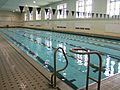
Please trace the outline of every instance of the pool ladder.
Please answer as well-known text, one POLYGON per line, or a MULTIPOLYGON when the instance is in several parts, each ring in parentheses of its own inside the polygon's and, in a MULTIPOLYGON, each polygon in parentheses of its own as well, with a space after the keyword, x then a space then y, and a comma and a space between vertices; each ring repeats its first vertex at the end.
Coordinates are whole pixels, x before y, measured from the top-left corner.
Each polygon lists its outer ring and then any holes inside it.
POLYGON ((86 86, 86 90, 88 90, 89 80, 90 79, 97 83, 98 83, 97 88, 97 90, 100 90, 101 78, 102 64, 102 59, 99 53, 95 51, 90 51, 86 49, 82 48, 73 48, 75 49, 71 49, 70 52, 77 54, 85 55, 86 53, 88 56, 88 60, 87 73, 86 86), (90 71, 89 73, 90 67, 90 54, 96 54, 98 56, 99 60, 99 68, 98 66, 99 70, 98 75, 98 80, 96 80, 96 79, 89 76, 90 71), (79 50, 85 51, 83 52, 79 52, 79 50))
POLYGON ((52 75, 51 76, 51 84, 53 88, 56 88, 56 79, 57 73, 66 69, 68 65, 68 60, 66 55, 63 49, 64 48, 59 47, 55 49, 54 56, 54 71, 52 75), (66 62, 66 64, 63 69, 57 70, 56 69, 56 55, 58 50, 62 50, 62 52, 65 58, 66 62), (54 77, 54 78, 53 79, 53 77, 54 77))

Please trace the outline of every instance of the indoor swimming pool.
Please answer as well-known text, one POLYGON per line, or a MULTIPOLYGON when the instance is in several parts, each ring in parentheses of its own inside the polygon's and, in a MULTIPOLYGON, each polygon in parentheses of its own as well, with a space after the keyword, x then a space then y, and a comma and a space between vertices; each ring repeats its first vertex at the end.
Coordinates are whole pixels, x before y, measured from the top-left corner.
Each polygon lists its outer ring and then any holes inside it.
MULTIPOLYGON (((20 49, 31 57, 38 63, 51 72, 53 71, 53 69, 54 61, 53 63, 54 57, 54 49, 58 47, 62 47, 64 50, 67 56, 68 60, 69 63, 67 69, 63 71, 58 74, 58 78, 59 78, 64 81, 64 82, 70 86, 75 89, 84 87, 86 82, 86 73, 88 56, 86 55, 82 55, 74 54, 69 51, 70 49, 78 47, 82 48, 86 48, 92 51, 99 51, 97 52, 101 53, 102 61, 102 79, 115 75, 116 73, 120 73, 120 41, 118 40, 114 40, 102 38, 92 37, 81 35, 76 35, 64 33, 52 32, 40 30, 36 30, 23 28, 0 28, 0 34, 6 38, 20 49)), ((95 55, 91 55, 90 74, 91 77, 97 78, 98 74, 98 68, 93 65, 98 65, 98 57, 95 55)), ((66 63, 63 55, 60 51, 58 52, 57 53, 57 69, 63 68, 66 63)), ((91 80, 89 83, 93 83, 91 80)))

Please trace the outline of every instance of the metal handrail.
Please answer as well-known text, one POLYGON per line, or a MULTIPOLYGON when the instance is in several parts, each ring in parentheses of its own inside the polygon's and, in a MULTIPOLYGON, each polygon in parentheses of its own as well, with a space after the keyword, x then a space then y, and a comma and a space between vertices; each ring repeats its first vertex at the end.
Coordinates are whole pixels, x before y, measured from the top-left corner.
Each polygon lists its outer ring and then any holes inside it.
POLYGON ((81 48, 73 48, 75 49, 71 49, 70 52, 72 52, 76 54, 83 54, 81 55, 87 54, 88 56, 88 60, 87 73, 86 86, 86 90, 88 90, 89 79, 93 80, 93 81, 98 83, 98 85, 97 90, 100 90, 101 78, 102 64, 102 59, 99 53, 95 51, 88 51, 87 49, 81 48), (99 60, 99 67, 98 80, 95 79, 89 76, 89 72, 90 68, 89 69, 90 63, 90 54, 96 54, 98 56, 99 60), (82 50, 86 52, 78 52, 78 50, 82 50))
POLYGON ((54 71, 52 75, 51 76, 51 83, 52 87, 54 87, 55 89, 56 85, 56 79, 57 73, 66 69, 68 65, 68 60, 64 51, 63 48, 59 47, 55 49, 54 56, 54 71), (60 69, 56 71, 56 54, 59 49, 61 49, 65 58, 66 62, 66 64, 64 68, 62 69, 60 69), (53 78, 54 75, 54 79, 53 78), (54 82, 52 81, 54 80, 54 82))

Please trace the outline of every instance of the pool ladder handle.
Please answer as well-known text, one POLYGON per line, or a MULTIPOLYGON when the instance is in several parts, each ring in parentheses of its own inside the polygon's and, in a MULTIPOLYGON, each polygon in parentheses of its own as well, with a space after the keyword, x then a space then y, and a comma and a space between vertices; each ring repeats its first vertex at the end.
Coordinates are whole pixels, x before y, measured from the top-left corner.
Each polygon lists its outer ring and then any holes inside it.
POLYGON ((68 65, 68 60, 66 55, 63 49, 64 48, 59 47, 55 49, 54 54, 54 71, 52 75, 51 76, 51 84, 53 88, 56 88, 56 79, 57 73, 66 69, 68 65), (62 50, 62 52, 65 58, 66 62, 66 64, 63 69, 57 70, 56 69, 56 55, 58 50, 62 50), (54 78, 53 79, 53 77, 54 77, 54 78))
POLYGON ((98 52, 94 51, 88 51, 88 49, 80 48, 73 48, 75 49, 71 49, 70 52, 77 54, 83 54, 81 55, 87 54, 88 56, 88 60, 87 73, 86 86, 86 90, 88 90, 89 80, 90 79, 97 83, 98 83, 97 90, 100 90, 101 78, 102 64, 102 60, 101 56, 98 52), (98 80, 95 79, 91 77, 89 77, 90 63, 90 54, 96 54, 98 56, 99 60, 99 67, 98 80), (78 50, 82 50, 86 52, 78 52, 78 50))

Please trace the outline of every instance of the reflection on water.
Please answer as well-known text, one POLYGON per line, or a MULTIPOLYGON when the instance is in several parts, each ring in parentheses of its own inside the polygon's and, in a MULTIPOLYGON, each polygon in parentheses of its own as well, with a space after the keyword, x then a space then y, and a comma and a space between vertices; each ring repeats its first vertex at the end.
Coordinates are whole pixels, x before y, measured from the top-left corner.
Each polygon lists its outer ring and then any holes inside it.
MULTIPOLYGON (((87 66, 88 64, 88 55, 86 53, 85 55, 75 54, 75 57, 77 61, 75 62, 79 65, 82 65, 87 66)), ((83 51, 78 51, 81 52, 83 51)))
POLYGON ((77 62, 75 62, 79 65, 83 65, 82 56, 83 55, 76 54, 75 55, 77 62))
POLYGON ((114 69, 115 61, 111 61, 111 66, 110 67, 111 71, 110 72, 110 76, 113 76, 114 74, 114 69))
POLYGON ((30 40, 33 41, 33 35, 31 33, 30 38, 30 40))
POLYGON ((84 66, 87 66, 88 64, 88 55, 86 55, 88 54, 84 55, 85 60, 84 61, 84 66))
POLYGON ((45 40, 45 44, 48 48, 46 49, 51 50, 52 50, 52 41, 50 40, 45 40))
POLYGON ((64 77, 62 80, 64 81, 66 79, 63 79, 66 78, 67 74, 64 70, 62 73, 63 77, 64 77))
POLYGON ((50 60, 45 60, 44 66, 47 70, 48 69, 49 61, 50 60))
POLYGON ((106 71, 104 72, 105 76, 109 76, 110 68, 109 67, 110 63, 110 59, 109 55, 107 55, 106 62, 106 71))
POLYGON ((112 76, 116 73, 114 71, 115 61, 111 61, 111 59, 109 55, 107 55, 106 62, 106 66, 105 73, 104 71, 105 76, 112 76))
MULTIPOLYGON (((88 72, 87 71, 88 61, 88 55, 87 54, 83 55, 78 54, 74 54, 76 59, 74 60, 76 60, 76 64, 79 66, 78 69, 80 71, 84 73, 88 72)), ((78 52, 82 52, 84 51, 80 51, 78 52)))
POLYGON ((41 42, 41 38, 37 37, 36 40, 39 45, 41 42))
MULTIPOLYGON (((59 55, 58 60, 61 62, 66 62, 66 60, 62 58, 64 58, 62 51, 63 50, 59 50, 58 55, 59 55)), ((63 49, 66 54, 66 47, 64 43, 58 43, 57 46, 58 47, 64 48, 63 49)))
POLYGON ((57 47, 59 47, 63 48, 63 49, 66 54, 66 44, 64 43, 57 43, 57 47))

